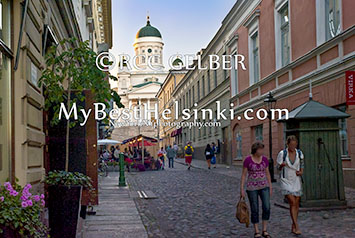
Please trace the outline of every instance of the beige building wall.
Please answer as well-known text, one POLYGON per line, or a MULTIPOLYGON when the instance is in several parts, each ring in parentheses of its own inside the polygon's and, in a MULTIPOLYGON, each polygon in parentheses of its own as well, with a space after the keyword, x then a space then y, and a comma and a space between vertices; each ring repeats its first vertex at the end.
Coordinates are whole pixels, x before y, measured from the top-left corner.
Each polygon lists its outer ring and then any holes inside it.
POLYGON ((174 136, 173 138, 171 135, 173 131, 178 130, 171 123, 176 121, 175 118, 175 99, 172 95, 175 88, 180 82, 184 76, 188 72, 183 69, 181 70, 170 70, 168 75, 156 96, 159 102, 159 120, 161 124, 159 126, 159 134, 158 136, 160 140, 159 145, 160 147, 164 147, 169 145, 173 145, 176 141, 174 136), (166 115, 172 118, 169 120, 165 120, 162 118, 162 114, 165 109, 169 109, 171 111, 171 115, 166 115))
MULTIPOLYGON (((47 150, 45 125, 47 118, 44 118, 43 110, 44 106, 43 88, 38 87, 38 81, 41 76, 41 72, 45 67, 45 61, 44 57, 45 53, 44 41, 55 43, 65 38, 75 37, 80 39, 80 31, 76 21, 75 12, 71 7, 71 3, 65 2, 34 0, 28 0, 28 6, 18 59, 18 67, 13 73, 13 85, 12 90, 13 102, 12 106, 13 114, 12 120, 13 126, 12 142, 13 140, 12 162, 13 178, 19 179, 19 183, 23 185, 30 182, 37 189, 45 173, 45 163, 44 155, 47 150), (63 21, 65 17, 69 21, 63 21)), ((18 0, 14 0, 12 4, 13 12, 12 32, 13 34, 13 51, 16 59, 17 47, 21 25, 22 11, 22 1, 18 0)), ((108 10, 107 6, 111 4, 111 1, 104 1, 107 2, 104 9, 108 10)), ((113 44, 110 37, 105 37, 109 39, 109 44, 113 44)), ((89 14, 87 23, 91 25, 89 14)), ((83 5, 86 10, 87 5, 83 5)))

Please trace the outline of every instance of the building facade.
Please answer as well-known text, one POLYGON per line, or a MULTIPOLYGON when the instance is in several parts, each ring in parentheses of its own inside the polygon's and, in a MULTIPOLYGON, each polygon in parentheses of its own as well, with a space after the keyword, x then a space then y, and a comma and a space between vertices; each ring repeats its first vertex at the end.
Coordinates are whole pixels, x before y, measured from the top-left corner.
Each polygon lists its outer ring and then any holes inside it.
MULTIPOLYGON (((130 125, 114 126, 116 127, 112 133, 112 138, 122 142, 126 139, 142 134, 145 136, 156 138, 157 136, 157 128, 143 122, 143 109, 153 110, 157 104, 156 95, 164 81, 168 73, 164 68, 163 61, 163 47, 164 45, 160 31, 151 25, 149 18, 148 16, 146 26, 143 27, 137 32, 135 42, 134 41, 135 60, 136 68, 133 64, 131 65, 129 58, 124 58, 119 64, 118 81, 111 81, 111 88, 117 92, 121 98, 121 102, 125 108, 130 110, 131 118, 131 123, 139 123, 136 125, 130 125), (139 119, 135 119, 133 111, 135 107, 139 109, 139 119)), ((157 120, 152 112, 152 120, 155 121, 157 120)), ((125 122, 121 119, 118 119, 117 122, 125 122)))
MULTIPOLYGON (((236 40, 232 45, 236 48, 237 53, 246 56, 246 71, 238 69, 230 81, 231 95, 230 102, 235 105, 235 119, 231 122, 232 140, 231 144, 233 161, 237 164, 244 157, 250 153, 250 146, 255 141, 263 141, 267 146, 269 142, 269 121, 247 120, 243 117, 239 121, 236 115, 243 115, 244 111, 250 108, 256 110, 265 107, 264 99, 271 90, 277 102, 276 107, 291 110, 309 100, 309 95, 311 91, 314 100, 350 114, 351 118, 339 120, 341 148, 341 158, 343 162, 345 183, 348 186, 354 186, 355 158, 354 144, 355 140, 355 106, 346 105, 345 80, 345 72, 355 69, 354 53, 355 49, 355 19, 352 10, 355 6, 355 2, 347 0, 314 1, 274 0, 264 0, 260 1, 238 1, 234 7, 239 17, 233 28, 233 35, 236 40)), ((283 124, 272 121, 272 129, 273 159, 285 146, 285 129, 283 124)))
MULTIPOLYGON (((0 147, 0 182, 4 182, 7 178, 13 181, 17 178, 20 184, 31 183, 35 189, 40 189, 39 185, 48 167, 45 154, 48 149, 46 137, 48 121, 43 110, 44 106, 43 88, 38 87, 38 81, 41 76, 41 72, 45 67, 45 55, 49 47, 64 39, 74 37, 82 41, 87 40, 91 43, 93 49, 98 47, 94 36, 96 35, 93 23, 93 1, 48 1, 36 0, 16 1, 1 0, 0 5, 1 14, 0 35, 1 62, 0 113, 0 131, 1 136, 0 147)), ((102 3, 111 1, 96 1, 102 3)))
MULTIPOLYGON (((169 145, 173 145, 175 143, 180 143, 174 138, 178 136, 180 131, 178 126, 174 125, 173 122, 175 122, 176 110, 175 98, 173 96, 173 92, 176 87, 180 82, 184 76, 187 72, 187 70, 183 68, 179 69, 173 69, 169 70, 169 73, 163 83, 156 96, 158 100, 159 104, 159 122, 158 131, 159 147, 165 147, 169 145), (163 113, 166 108, 172 113, 165 114, 167 119, 163 118, 163 113)), ((175 66, 183 61, 180 60, 176 60, 172 63, 175 66)))

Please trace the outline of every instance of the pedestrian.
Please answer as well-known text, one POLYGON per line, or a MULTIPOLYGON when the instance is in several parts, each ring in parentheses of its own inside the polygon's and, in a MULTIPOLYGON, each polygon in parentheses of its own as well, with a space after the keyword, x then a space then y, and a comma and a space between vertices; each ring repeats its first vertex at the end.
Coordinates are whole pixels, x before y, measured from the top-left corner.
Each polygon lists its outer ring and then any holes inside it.
POLYGON ((110 153, 106 150, 104 150, 104 152, 102 156, 102 159, 106 161, 110 159, 110 153))
MULTIPOLYGON (((217 158, 216 159, 216 155, 218 151, 218 149, 214 142, 212 142, 212 152, 213 150, 212 160, 213 158, 215 162, 217 158)), ((216 164, 217 162, 214 163, 214 168, 216 168, 216 164)))
POLYGON ((188 170, 190 170, 192 161, 192 157, 194 152, 193 146, 192 148, 191 142, 187 142, 189 143, 185 146, 184 150, 185 154, 185 162, 188 166, 188 170))
POLYGON ((162 148, 158 151, 158 158, 161 160, 162 164, 162 170, 164 170, 165 164, 165 160, 164 155, 166 154, 166 150, 165 152, 164 147, 160 147, 162 148))
POLYGON ((261 142, 257 142, 252 145, 251 150, 251 154, 244 159, 240 190, 241 196, 243 199, 245 196, 244 187, 245 179, 248 174, 246 190, 250 204, 251 216, 251 222, 253 223, 255 231, 254 236, 256 238, 258 237, 271 238, 271 237, 267 231, 267 223, 270 217, 270 197, 272 194, 272 190, 271 179, 268 167, 269 165, 268 159, 264 155, 264 146, 261 142), (262 203, 262 233, 260 234, 258 223, 259 223, 259 196, 262 203))
POLYGON ((167 151, 166 151, 169 162, 169 168, 174 168, 174 159, 176 155, 176 151, 169 145, 167 148, 167 151))
POLYGON ((114 159, 117 163, 119 161, 120 153, 120 149, 118 145, 117 145, 115 149, 113 155, 114 155, 114 159))
POLYGON ((302 176, 304 168, 304 158, 303 154, 301 150, 297 149, 298 143, 297 137, 293 135, 287 137, 287 147, 283 150, 279 152, 277 159, 277 166, 280 171, 280 181, 282 194, 286 197, 290 207, 290 213, 292 221, 292 225, 291 232, 296 235, 302 235, 298 223, 298 218, 300 198, 302 195, 302 176))
POLYGON ((213 156, 213 150, 211 146, 209 145, 211 144, 207 144, 206 148, 205 149, 205 156, 208 167, 208 169, 211 169, 211 160, 213 156))
POLYGON ((179 148, 177 144, 176 143, 175 141, 173 147, 173 148, 175 151, 175 160, 177 157, 179 148))

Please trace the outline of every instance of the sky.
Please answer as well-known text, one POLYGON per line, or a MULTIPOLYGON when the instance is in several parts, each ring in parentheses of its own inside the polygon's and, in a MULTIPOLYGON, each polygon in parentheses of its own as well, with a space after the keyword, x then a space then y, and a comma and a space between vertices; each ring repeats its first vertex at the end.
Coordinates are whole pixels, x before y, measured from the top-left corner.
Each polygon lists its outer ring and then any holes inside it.
MULTIPOLYGON (((168 67, 167 61, 169 57, 177 53, 182 54, 195 54, 201 49, 206 47, 220 27, 223 20, 234 4, 237 0, 112 0, 113 42, 113 47, 110 52, 116 55, 124 53, 134 57, 134 52, 133 45, 137 31, 142 27, 146 25, 146 18, 149 11, 151 25, 159 29, 162 35, 164 43, 164 55, 163 55, 165 66, 168 67)), ((116 69, 110 73, 116 74, 116 69)))

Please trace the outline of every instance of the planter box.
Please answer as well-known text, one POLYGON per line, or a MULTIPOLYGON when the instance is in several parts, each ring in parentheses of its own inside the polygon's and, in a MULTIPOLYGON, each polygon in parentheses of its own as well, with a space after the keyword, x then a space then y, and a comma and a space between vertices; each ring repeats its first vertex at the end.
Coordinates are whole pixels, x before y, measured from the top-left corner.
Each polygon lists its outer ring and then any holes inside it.
POLYGON ((53 238, 75 238, 76 236, 77 225, 79 216, 79 211, 81 198, 82 188, 81 186, 69 186, 49 186, 48 191, 49 196, 48 199, 49 219, 50 235, 53 238))
POLYGON ((0 227, 3 231, 3 232, 1 235, 0 233, 1 237, 12 238, 21 238, 21 236, 14 230, 7 226, 0 226, 0 227))

